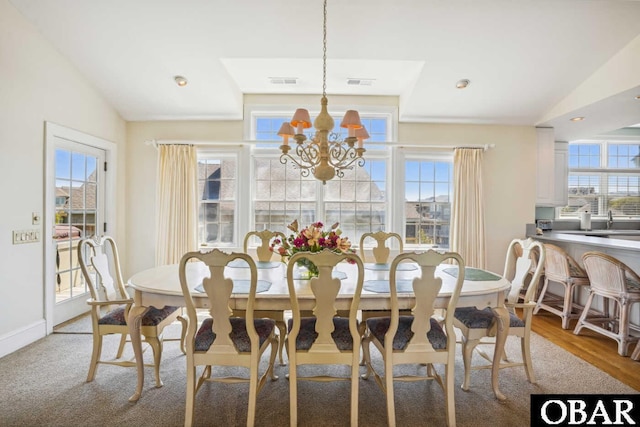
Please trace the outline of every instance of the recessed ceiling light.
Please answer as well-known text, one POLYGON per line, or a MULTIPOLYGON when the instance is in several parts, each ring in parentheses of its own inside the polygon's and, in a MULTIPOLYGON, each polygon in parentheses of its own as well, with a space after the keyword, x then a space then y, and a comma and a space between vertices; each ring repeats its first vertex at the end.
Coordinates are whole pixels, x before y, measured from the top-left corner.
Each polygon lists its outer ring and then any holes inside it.
POLYGON ((456 84, 456 88, 460 89, 464 89, 465 88, 470 84, 470 80, 466 79, 461 79, 463 80, 459 80, 456 84))
POLYGON ((574 117, 570 119, 570 121, 579 122, 577 121, 582 121, 586 118, 584 117, 574 117))
POLYGON ((182 76, 175 76, 174 79, 177 85, 181 87, 182 87, 186 86, 188 82, 186 78, 182 76))

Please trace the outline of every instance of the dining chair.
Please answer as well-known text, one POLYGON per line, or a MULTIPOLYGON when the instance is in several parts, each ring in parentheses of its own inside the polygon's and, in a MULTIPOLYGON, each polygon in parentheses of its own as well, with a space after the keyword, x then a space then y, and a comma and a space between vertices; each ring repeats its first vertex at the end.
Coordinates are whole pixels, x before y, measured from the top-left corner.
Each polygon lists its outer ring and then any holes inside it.
MULTIPOLYGON (((258 261, 263 262, 270 262, 274 253, 271 249, 271 244, 274 239, 281 239, 282 242, 287 238, 282 232, 267 230, 261 231, 251 231, 246 234, 244 238, 243 249, 244 253, 248 253, 249 245, 251 237, 254 236, 260 239, 260 244, 256 249, 256 253, 258 261)), ((284 311, 263 310, 254 312, 254 317, 266 317, 275 319, 279 334, 279 347, 278 351, 280 364, 285 366, 284 357, 284 347, 286 332, 286 324, 284 318, 284 311)), ((244 311, 238 309, 234 309, 234 315, 242 316, 244 311)))
POLYGON ((362 234, 359 244, 360 255, 364 263, 366 259, 365 248, 365 241, 369 239, 374 239, 376 242, 376 246, 372 248, 372 253, 374 257, 375 263, 388 263, 391 251, 390 247, 387 246, 387 241, 396 239, 399 246, 399 252, 402 253, 403 249, 403 242, 401 236, 396 233, 380 231, 375 232, 367 232, 362 234))
POLYGON ((639 329, 630 324, 630 313, 634 304, 640 302, 640 276, 623 262, 607 254, 595 251, 584 252, 582 258, 583 264, 590 281, 590 291, 583 311, 579 318, 573 333, 579 335, 584 327, 595 332, 616 340, 618 344, 618 354, 622 356, 628 356, 629 346, 640 340, 638 335, 639 329), (602 297, 602 310, 595 313, 595 296, 602 297), (635 334, 631 334, 631 329, 635 330, 635 334))
POLYGON ((248 397, 247 426, 253 426, 255 422, 257 395, 266 382, 268 376, 275 380, 274 365, 279 340, 275 332, 275 320, 266 318, 255 318, 253 310, 258 281, 256 263, 247 253, 225 253, 216 248, 209 252, 188 252, 182 258, 179 265, 179 277, 187 311, 188 323, 186 338, 187 381, 185 419, 185 426, 190 426, 194 423, 195 397, 198 391, 205 382, 239 383, 245 382, 249 383, 248 397), (225 267, 231 262, 238 259, 242 260, 248 264, 250 272, 248 291, 247 309, 243 317, 233 316, 230 306, 230 298, 233 292, 240 292, 234 286, 239 283, 225 276, 225 267), (198 283, 190 283, 186 271, 186 264, 192 261, 201 261, 208 269, 210 274, 208 278, 203 279, 200 288, 198 283), (212 376, 212 366, 231 367, 243 367, 249 370, 248 376, 226 377, 221 374, 212 376), (210 312, 203 319, 199 318, 193 294, 197 292, 206 293, 210 312), (268 366, 261 376, 259 372, 260 358, 270 347, 270 354, 268 366), (201 375, 197 378, 197 366, 204 366, 201 375))
POLYGON ((245 253, 248 253, 250 239, 254 236, 260 239, 260 245, 256 247, 256 251, 257 259, 262 262, 266 262, 271 261, 273 254, 270 246, 273 239, 278 238, 283 241, 286 240, 286 236, 282 232, 267 230, 260 231, 251 231, 246 234, 244 238, 243 249, 245 253))
POLYGON ((368 333, 365 337, 362 344, 367 371, 362 377, 367 380, 372 373, 377 383, 386 394, 388 426, 396 426, 395 414, 394 381, 436 380, 443 389, 445 396, 446 419, 449 426, 455 426, 454 376, 456 339, 453 324, 453 314, 458 301, 465 275, 464 261, 460 255, 454 252, 438 253, 432 249, 422 253, 412 252, 400 254, 393 259, 390 270, 389 287, 391 309, 390 316, 369 318, 366 322, 368 333), (401 262, 408 260, 417 263, 421 271, 421 277, 413 279, 410 286, 416 298, 410 315, 401 315, 398 303, 398 268, 401 262), (436 267, 448 260, 454 260, 458 267, 458 275, 442 322, 434 317, 435 311, 434 304, 442 285, 442 279, 436 276, 436 267), (394 366, 402 364, 426 365, 424 375, 394 375, 394 366), (374 344, 382 356, 385 371, 382 375, 375 370, 371 361, 370 343, 374 344), (444 381, 436 370, 434 364, 444 365, 445 373, 444 381))
POLYGON ((569 329, 571 319, 577 319, 584 307, 574 301, 577 289, 589 286, 589 279, 584 269, 563 249, 554 244, 544 244, 546 254, 544 268, 544 285, 537 299, 537 302, 533 314, 537 314, 540 309, 547 311, 561 317, 561 325, 563 329, 569 329), (550 283, 557 283, 563 285, 564 291, 562 295, 556 295, 548 291, 550 283))
POLYGON ((292 315, 288 322, 287 344, 289 359, 290 411, 290 426, 297 426, 298 395, 297 380, 325 381, 338 380, 351 380, 350 418, 352 426, 358 426, 359 374, 359 362, 361 338, 358 327, 357 315, 363 284, 364 271, 362 262, 358 255, 351 253, 336 253, 327 248, 320 252, 297 252, 289 259, 287 270, 287 279, 292 315), (337 315, 336 303, 337 297, 345 282, 332 273, 337 264, 344 261, 357 265, 357 277, 353 278, 355 282, 347 318, 337 315), (337 377, 328 375, 312 376, 298 376, 298 368, 302 365, 346 365, 351 367, 350 377, 337 377), (307 281, 296 280, 294 273, 295 263, 304 259, 312 262, 319 268, 319 275, 307 281), (299 307, 303 299, 308 307, 313 307, 312 311, 299 307))
MULTIPOLYGON (((397 241, 399 253, 403 253, 403 243, 402 238, 398 233, 378 231, 376 232, 367 232, 362 234, 359 243, 359 249, 362 260, 366 263, 366 256, 365 243, 371 239, 375 240, 376 244, 371 250, 376 265, 385 265, 384 268, 388 266, 390 255, 391 257, 391 249, 388 245, 388 241, 397 241)), ((362 340, 367 332, 366 327, 366 319, 373 317, 389 316, 389 310, 361 310, 361 323, 360 325, 362 340)), ((361 365, 365 363, 363 354, 361 365)))
MULTIPOLYGON (((522 361, 510 361, 505 354, 492 356, 501 358, 500 368, 524 366, 528 381, 532 383, 536 383, 531 359, 530 342, 532 316, 533 310, 536 305, 535 298, 540 277, 545 263, 546 253, 544 245, 538 241, 529 238, 525 239, 515 239, 510 242, 507 252, 503 276, 512 282, 505 304, 510 316, 508 335, 519 337, 521 342, 521 353, 522 361), (524 286, 533 262, 531 253, 534 249, 538 249, 539 257, 535 271, 529 282, 526 294, 522 302, 520 302, 520 291, 524 286), (520 250, 513 250, 516 245, 520 246, 520 250)), ((497 328, 502 326, 498 324, 496 316, 491 308, 462 307, 456 309, 454 315, 454 325, 461 331, 462 339, 462 351, 465 373, 462 388, 468 391, 470 384, 470 375, 472 370, 483 369, 491 369, 493 360, 488 354, 478 347, 479 343, 495 345, 494 340, 482 340, 487 337, 495 337, 497 328), (472 365, 472 358, 474 350, 490 363, 478 365, 472 365)))
MULTIPOLYGON (((91 296, 87 303, 90 307, 92 327, 93 347, 87 382, 94 381, 99 363, 127 367, 136 367, 135 361, 129 360, 121 360, 129 331, 127 319, 133 300, 127 293, 122 277, 117 246, 113 238, 109 236, 93 237, 80 240, 77 247, 77 256, 80 267, 91 296), (103 336, 120 333, 121 337, 115 360, 105 360, 101 359, 103 336)), ((161 309, 151 307, 142 317, 140 330, 145 342, 152 348, 154 364, 145 366, 154 366, 157 387, 161 387, 160 368, 164 328, 178 319, 182 324, 180 347, 184 353, 184 338, 186 331, 186 321, 181 315, 181 307, 166 306, 161 309)))

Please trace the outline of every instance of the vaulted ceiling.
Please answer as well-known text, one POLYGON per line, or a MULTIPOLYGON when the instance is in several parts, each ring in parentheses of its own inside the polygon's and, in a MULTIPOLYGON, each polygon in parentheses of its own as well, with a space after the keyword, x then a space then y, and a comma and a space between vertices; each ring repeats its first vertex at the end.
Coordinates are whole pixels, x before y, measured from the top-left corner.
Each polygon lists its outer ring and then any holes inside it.
MULTIPOLYGON (((640 0, 328 0, 327 27, 327 95, 396 96, 400 122, 532 125, 555 127, 557 139, 571 140, 640 123, 640 55, 640 0), (470 85, 462 91, 454 86, 459 79, 470 79, 470 85), (349 85, 348 79, 362 80, 365 84, 349 85), (585 116, 582 122, 568 121, 573 116, 585 116)), ((68 58, 127 120, 242 119, 244 94, 321 94, 322 88, 322 0, 108 0, 9 0, 64 56, 68 58), (188 86, 178 87, 173 79, 177 74, 188 78, 188 86), (283 78, 294 80, 295 84, 283 84, 283 78)))

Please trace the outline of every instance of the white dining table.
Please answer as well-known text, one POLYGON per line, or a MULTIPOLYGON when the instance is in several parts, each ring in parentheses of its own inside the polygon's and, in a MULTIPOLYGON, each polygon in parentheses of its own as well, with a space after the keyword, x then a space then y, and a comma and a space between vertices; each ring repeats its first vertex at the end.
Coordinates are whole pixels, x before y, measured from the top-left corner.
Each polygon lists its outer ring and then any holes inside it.
MULTIPOLYGON (((141 396, 144 383, 144 367, 140 329, 142 316, 151 307, 161 308, 165 306, 186 306, 179 279, 178 264, 154 267, 137 273, 128 280, 128 286, 134 291, 132 308, 129 313, 128 322, 137 368, 137 384, 135 392, 129 400, 135 403, 141 396)), ((507 279, 483 270, 467 269, 474 277, 466 276, 457 306, 464 307, 491 308, 499 319, 498 323, 492 372, 492 389, 499 400, 507 399, 499 389, 498 378, 500 361, 509 328, 509 314, 503 303, 511 285, 507 279)), ((278 262, 257 262, 259 285, 261 291, 256 294, 254 310, 280 312, 291 308, 285 275, 287 266, 278 262)), ((389 265, 377 264, 365 264, 365 282, 360 301, 360 310, 389 310, 391 306, 388 290, 389 265)), ((340 263, 333 275, 342 279, 343 284, 337 298, 336 310, 349 310, 355 285, 357 269, 352 264, 340 263)), ((398 274, 399 291, 398 296, 400 310, 410 308, 416 300, 410 291, 404 292, 401 285, 420 274, 420 269, 409 264, 403 267, 398 274)), ((442 280, 442 286, 436 301, 436 308, 446 308, 457 278, 444 270, 451 271, 452 265, 440 265, 435 272, 442 280)), ((298 279, 294 277, 301 310, 312 310, 314 304, 308 280, 298 279)), ((187 280, 195 289, 210 272, 202 262, 187 263, 187 280)), ((245 282, 249 275, 246 265, 238 264, 225 268, 225 274, 239 283, 245 282)), ((230 309, 246 310, 247 294, 239 290, 231 295, 230 309)), ((197 308, 209 308, 209 302, 206 294, 193 289, 192 294, 197 308)))

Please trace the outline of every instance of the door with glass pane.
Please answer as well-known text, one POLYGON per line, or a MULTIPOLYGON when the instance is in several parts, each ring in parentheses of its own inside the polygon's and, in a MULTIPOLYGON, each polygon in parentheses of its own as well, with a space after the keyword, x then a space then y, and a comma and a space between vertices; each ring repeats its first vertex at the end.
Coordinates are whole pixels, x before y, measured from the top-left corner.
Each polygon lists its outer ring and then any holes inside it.
POLYGON ((49 216, 52 221, 53 232, 52 236, 55 255, 55 278, 54 282, 55 302, 53 314, 54 326, 87 311, 88 290, 78 263, 77 247, 81 238, 103 233, 104 221, 104 177, 105 154, 103 150, 59 139, 56 143, 54 163, 55 177, 55 213, 49 216))

